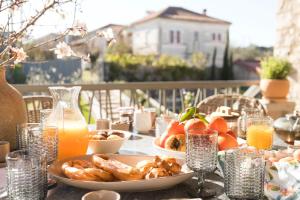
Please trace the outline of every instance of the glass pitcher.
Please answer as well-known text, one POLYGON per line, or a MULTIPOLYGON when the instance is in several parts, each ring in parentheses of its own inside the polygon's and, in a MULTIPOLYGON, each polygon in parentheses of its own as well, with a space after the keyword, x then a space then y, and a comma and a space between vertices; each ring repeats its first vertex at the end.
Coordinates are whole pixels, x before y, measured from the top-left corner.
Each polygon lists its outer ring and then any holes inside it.
POLYGON ((243 139, 246 139, 247 125, 247 119, 253 117, 262 117, 263 115, 262 111, 256 108, 243 108, 241 112, 241 114, 237 121, 237 128, 238 136, 243 139))
POLYGON ((87 149, 88 145, 88 129, 87 124, 79 108, 78 102, 79 94, 81 88, 79 85, 74 87, 49 87, 49 91, 53 97, 53 110, 48 119, 47 122, 49 125, 53 125, 58 127, 58 160, 61 160, 67 158, 86 154, 87 149))

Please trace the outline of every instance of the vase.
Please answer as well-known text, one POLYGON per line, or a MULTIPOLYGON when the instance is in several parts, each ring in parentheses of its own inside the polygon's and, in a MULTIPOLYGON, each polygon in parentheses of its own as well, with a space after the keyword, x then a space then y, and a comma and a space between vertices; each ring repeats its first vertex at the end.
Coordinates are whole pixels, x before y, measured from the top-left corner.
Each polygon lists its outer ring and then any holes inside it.
POLYGON ((24 123, 27 121, 27 117, 26 112, 25 103, 20 92, 6 81, 5 69, 0 68, 0 141, 8 141, 10 144, 10 149, 12 150, 16 149, 16 125, 24 123))
POLYGON ((289 81, 286 79, 282 80, 270 79, 261 79, 260 82, 260 87, 263 97, 267 99, 285 99, 287 96, 289 92, 289 81))
POLYGON ((79 108, 78 102, 79 94, 81 87, 77 86, 73 87, 49 87, 50 92, 53 97, 53 103, 54 107, 47 121, 50 126, 53 125, 58 127, 58 160, 62 160, 68 158, 78 156, 85 155, 88 147, 88 127, 86 122, 79 108))

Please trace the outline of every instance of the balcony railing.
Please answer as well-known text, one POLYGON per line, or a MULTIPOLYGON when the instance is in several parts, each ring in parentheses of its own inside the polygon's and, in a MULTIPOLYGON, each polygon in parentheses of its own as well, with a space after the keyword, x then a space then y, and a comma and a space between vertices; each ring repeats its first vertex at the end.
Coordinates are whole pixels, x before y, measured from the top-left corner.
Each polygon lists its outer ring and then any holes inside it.
MULTIPOLYGON (((202 100, 207 97, 214 94, 226 94, 237 93, 242 94, 251 86, 258 85, 259 81, 181 81, 179 82, 142 82, 118 83, 81 84, 82 89, 80 95, 80 103, 85 106, 88 113, 88 121, 90 122, 92 118, 110 118, 113 120, 117 118, 117 108, 124 106, 134 106, 138 104, 140 99, 144 99, 146 106, 149 106, 157 108, 158 112, 163 113, 169 112, 170 113, 178 112, 185 109, 187 104, 196 105, 202 100)), ((55 85, 13 85, 24 95, 32 95, 49 94, 48 87, 55 85)), ((67 87, 76 85, 70 84, 66 84, 67 87)))

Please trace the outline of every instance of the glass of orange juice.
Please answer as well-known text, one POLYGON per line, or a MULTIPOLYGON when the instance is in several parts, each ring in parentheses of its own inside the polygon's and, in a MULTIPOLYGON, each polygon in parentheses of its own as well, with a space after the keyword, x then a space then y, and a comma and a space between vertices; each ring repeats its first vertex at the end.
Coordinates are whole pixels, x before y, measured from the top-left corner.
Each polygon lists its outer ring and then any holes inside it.
POLYGON ((272 148, 273 142, 273 135, 274 131, 273 126, 273 120, 269 117, 254 117, 252 118, 248 118, 247 121, 247 134, 246 132, 247 144, 250 146, 256 147, 258 149, 267 150, 272 148))

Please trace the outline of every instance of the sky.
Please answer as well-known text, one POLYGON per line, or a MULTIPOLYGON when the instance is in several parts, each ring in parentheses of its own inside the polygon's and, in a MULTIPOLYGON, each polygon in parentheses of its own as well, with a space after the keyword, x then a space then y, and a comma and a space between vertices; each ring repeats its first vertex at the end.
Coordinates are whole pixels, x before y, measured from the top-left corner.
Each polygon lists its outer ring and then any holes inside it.
MULTIPOLYGON (((203 9, 207 9, 207 15, 226 20, 231 22, 230 33, 231 45, 236 46, 246 46, 250 44, 255 44, 261 46, 273 46, 275 41, 277 0, 82 0, 82 1, 77 11, 76 20, 86 23, 86 24, 89 31, 111 23, 127 25, 145 16, 147 11, 157 11, 165 8, 169 6, 179 6, 201 13, 203 9)), ((35 37, 59 30, 64 26, 64 27, 72 21, 73 17, 73 7, 69 9, 66 15, 66 20, 60 20, 49 15, 43 18, 40 24, 42 24, 33 33, 35 37), (60 23, 60 25, 53 26, 58 23, 60 23)))

